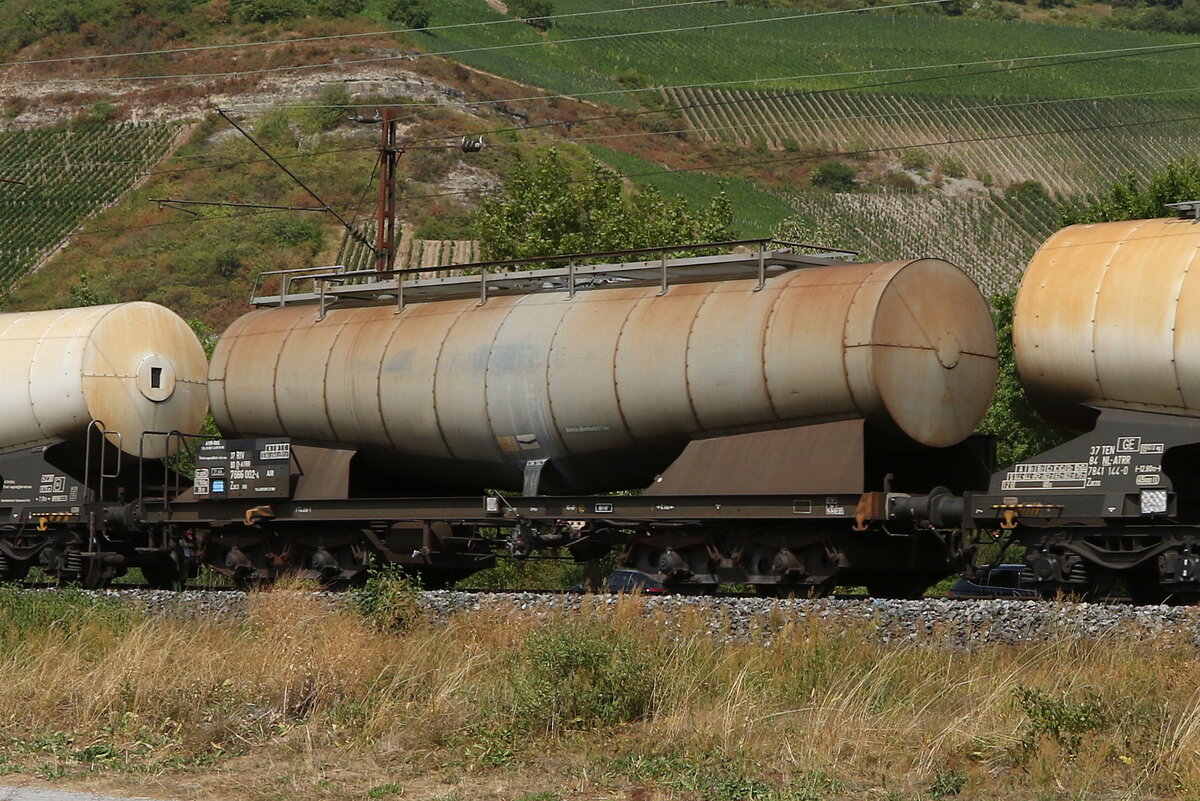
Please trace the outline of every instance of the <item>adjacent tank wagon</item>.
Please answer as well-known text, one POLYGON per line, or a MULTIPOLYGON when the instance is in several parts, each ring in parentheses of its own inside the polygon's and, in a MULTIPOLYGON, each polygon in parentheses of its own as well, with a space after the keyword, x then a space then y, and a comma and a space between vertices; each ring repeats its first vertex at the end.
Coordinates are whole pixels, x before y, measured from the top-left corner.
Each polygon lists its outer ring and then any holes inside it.
POLYGON ((55 577, 97 585, 136 564, 152 575, 175 569, 173 547, 150 544, 139 534, 128 540, 129 529, 106 520, 109 507, 135 501, 143 462, 167 456, 167 437, 144 432, 197 431, 207 415, 207 362, 203 349, 190 327, 171 311, 153 303, 138 302, 104 306, 0 315, 0 360, 9 378, 0 388, 0 579, 22 578, 33 565, 55 577))
POLYGON ((1034 255, 1017 294, 1013 331, 1017 367, 1031 398, 1047 418, 1081 434, 1073 440, 995 475, 987 492, 968 497, 969 524, 1002 528, 1026 548, 1026 581, 1048 594, 1064 592, 1099 596, 1125 590, 1139 601, 1200 600, 1200 375, 1200 222, 1194 218, 1196 204, 1184 204, 1179 218, 1076 225, 1056 233, 1034 255))

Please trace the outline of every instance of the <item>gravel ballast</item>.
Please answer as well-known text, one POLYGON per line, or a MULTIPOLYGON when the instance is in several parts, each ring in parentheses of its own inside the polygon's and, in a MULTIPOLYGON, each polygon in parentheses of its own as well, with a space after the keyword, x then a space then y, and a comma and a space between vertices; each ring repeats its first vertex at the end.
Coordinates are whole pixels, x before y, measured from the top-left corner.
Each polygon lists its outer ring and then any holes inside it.
MULTIPOLYGON (((1185 634, 1200 646, 1200 608, 1040 601, 992 600, 965 601, 931 598, 918 600, 854 599, 778 599, 737 597, 649 596, 636 598, 647 618, 671 628, 673 620, 697 613, 709 618, 708 628, 716 639, 743 639, 754 635, 769 638, 770 632, 788 624, 800 625, 820 621, 823 625, 851 627, 874 626, 882 643, 943 642, 960 645, 1039 642, 1051 639, 1109 636, 1142 637, 1166 634, 1185 634)), ((621 600, 618 596, 532 593, 488 593, 455 591, 428 591, 417 594, 416 603, 435 620, 447 620, 456 615, 483 612, 550 618, 581 613, 604 614, 621 600)), ((247 594, 234 591, 190 590, 179 592, 132 589, 108 590, 101 593, 154 615, 188 619, 237 620, 249 614, 247 594)), ((351 602, 349 594, 319 593, 332 607, 351 602)))

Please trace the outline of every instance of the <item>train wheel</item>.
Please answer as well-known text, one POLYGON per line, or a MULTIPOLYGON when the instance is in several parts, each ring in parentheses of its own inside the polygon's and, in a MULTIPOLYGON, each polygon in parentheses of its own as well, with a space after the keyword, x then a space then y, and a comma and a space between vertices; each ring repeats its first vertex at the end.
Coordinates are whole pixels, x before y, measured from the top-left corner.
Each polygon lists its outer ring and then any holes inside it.
POLYGON ((111 573, 106 570, 100 554, 80 554, 82 565, 78 575, 78 583, 85 590, 96 590, 103 589, 109 582, 112 577, 111 573))

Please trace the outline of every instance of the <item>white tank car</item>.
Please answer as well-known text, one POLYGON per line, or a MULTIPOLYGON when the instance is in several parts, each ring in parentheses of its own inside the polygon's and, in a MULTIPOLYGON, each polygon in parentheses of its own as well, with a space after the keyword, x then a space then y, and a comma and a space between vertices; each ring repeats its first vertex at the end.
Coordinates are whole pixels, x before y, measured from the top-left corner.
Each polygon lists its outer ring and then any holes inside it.
MULTIPOLYGON (((135 302, 112 305, 20 313, 0 314, 0 362, 5 380, 0 383, 0 453, 83 437, 93 419, 115 433, 108 440, 129 454, 138 455, 142 431, 199 431, 207 412, 206 359, 202 346, 189 326, 176 313, 153 303, 135 302)), ((162 438, 147 438, 144 456, 161 457, 165 443, 162 438)))
POLYGON ((211 405, 218 425, 227 436, 288 436, 308 442, 358 448, 378 455, 371 466, 428 485, 521 489, 525 464, 545 458, 542 491, 589 492, 647 483, 693 439, 857 418, 929 446, 953 446, 972 432, 987 409, 996 381, 996 342, 988 305, 970 278, 946 261, 925 259, 901 262, 806 267, 769 278, 759 292, 756 279, 676 284, 663 295, 657 286, 591 289, 569 298, 560 290, 494 297, 482 306, 474 298, 410 303, 398 314, 395 305, 332 309, 319 321, 311 305, 257 310, 236 320, 218 342, 209 373, 211 405))

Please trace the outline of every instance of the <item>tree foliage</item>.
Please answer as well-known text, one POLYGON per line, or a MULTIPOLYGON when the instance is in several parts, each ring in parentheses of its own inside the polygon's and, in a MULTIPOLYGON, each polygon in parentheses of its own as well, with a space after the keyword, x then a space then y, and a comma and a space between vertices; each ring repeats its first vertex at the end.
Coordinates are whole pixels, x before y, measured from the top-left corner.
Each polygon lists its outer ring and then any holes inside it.
POLYGON ((668 199, 651 187, 627 192, 618 174, 595 159, 589 159, 576 176, 570 164, 556 149, 547 150, 517 162, 507 179, 502 192, 481 202, 474 225, 485 259, 529 258, 564 253, 603 251, 732 239, 732 207, 723 192, 713 199, 706 209, 695 213, 682 198, 668 199))
POLYGON ((1033 407, 1020 381, 1015 361, 1012 335, 1015 292, 992 298, 993 318, 997 329, 998 362, 999 366, 996 393, 980 428, 980 432, 994 434, 997 438, 997 460, 1000 466, 1015 464, 1061 443, 1067 438, 1059 429, 1045 421, 1033 407))
POLYGON ((510 12, 539 30, 546 31, 553 25, 553 20, 548 18, 556 13, 552 0, 511 0, 508 4, 510 12))
POLYGON ((1063 209, 1060 214, 1063 224, 1085 223, 1163 217, 1166 213, 1165 204, 1200 199, 1200 159, 1190 158, 1172 162, 1150 174, 1143 187, 1142 179, 1134 172, 1109 187, 1094 204, 1078 209, 1063 209))
POLYGON ((425 0, 385 0, 381 8, 382 14, 387 21, 415 29, 423 29, 428 26, 432 13, 429 3, 425 0))

